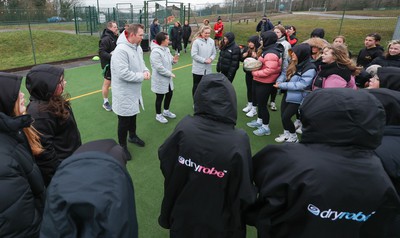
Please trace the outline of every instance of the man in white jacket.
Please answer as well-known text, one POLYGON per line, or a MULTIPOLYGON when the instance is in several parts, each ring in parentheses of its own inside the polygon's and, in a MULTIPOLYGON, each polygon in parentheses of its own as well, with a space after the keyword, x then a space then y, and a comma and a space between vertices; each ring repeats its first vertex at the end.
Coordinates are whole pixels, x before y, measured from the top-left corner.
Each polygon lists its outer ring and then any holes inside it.
POLYGON ((145 145, 144 141, 139 138, 136 133, 136 115, 140 113, 139 104, 143 106, 143 102, 141 88, 143 80, 149 80, 151 75, 145 64, 143 57, 143 51, 140 45, 144 35, 144 26, 140 24, 130 24, 119 37, 117 42, 117 46, 113 53, 111 60, 111 72, 113 76, 112 84, 113 94, 112 93, 113 109, 114 113, 118 115, 118 137, 119 143, 125 150, 129 158, 132 158, 127 148, 127 137, 129 131, 129 136, 128 141, 142 147, 145 145))

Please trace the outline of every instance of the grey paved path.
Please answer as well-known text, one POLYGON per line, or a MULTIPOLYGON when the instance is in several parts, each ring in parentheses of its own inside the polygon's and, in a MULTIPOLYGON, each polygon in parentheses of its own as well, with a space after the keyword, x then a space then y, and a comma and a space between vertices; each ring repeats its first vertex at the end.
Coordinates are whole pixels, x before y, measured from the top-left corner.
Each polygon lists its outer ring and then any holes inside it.
MULTIPOLYGON (((298 15, 307 15, 322 16, 336 18, 342 18, 342 15, 340 14, 333 14, 321 12, 315 12, 309 11, 311 12, 293 12, 293 14, 298 15)), ((380 17, 368 16, 350 15, 346 14, 345 13, 344 18, 349 19, 357 19, 361 20, 366 19, 384 19, 397 18, 395 17, 380 17)))

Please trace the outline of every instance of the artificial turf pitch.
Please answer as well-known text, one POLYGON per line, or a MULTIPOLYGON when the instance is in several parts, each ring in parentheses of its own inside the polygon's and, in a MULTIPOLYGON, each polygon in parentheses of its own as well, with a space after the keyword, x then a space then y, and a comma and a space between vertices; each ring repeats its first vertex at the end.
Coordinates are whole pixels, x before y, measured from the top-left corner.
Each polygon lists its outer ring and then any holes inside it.
MULTIPOLYGON (((192 86, 191 59, 189 50, 187 54, 182 52, 179 62, 173 66, 173 71, 176 76, 174 80, 174 90, 170 110, 177 115, 177 119, 169 119, 168 124, 162 124, 155 120, 155 94, 150 90, 151 81, 147 80, 143 82, 142 89, 145 110, 140 113, 137 118, 137 135, 146 142, 146 146, 142 148, 128 142, 128 147, 134 159, 128 162, 127 167, 132 178, 135 188, 136 206, 139 225, 139 237, 148 238, 159 238, 168 237, 168 231, 160 227, 157 221, 163 195, 163 177, 160 170, 157 152, 159 147, 171 133, 179 121, 188 114, 193 115, 193 104, 191 92, 192 86)), ((101 89, 103 80, 99 63, 65 70, 65 77, 67 81, 66 90, 71 96, 71 102, 73 110, 81 135, 83 143, 99 139, 111 138, 117 141, 117 116, 112 112, 105 111, 102 107, 101 89)), ((247 127, 246 123, 256 118, 247 118, 241 109, 247 104, 245 79, 244 73, 241 66, 238 70, 233 84, 236 90, 238 106, 238 118, 236 127, 244 129, 249 136, 253 155, 266 145, 275 143, 274 138, 282 132, 280 117, 280 105, 281 95, 277 96, 278 111, 270 111, 270 121, 271 135, 258 137, 251 132, 255 129, 247 127)), ((249 227, 247 237, 256 237, 255 229, 249 227)), ((151 70, 149 59, 149 53, 144 54, 147 67, 151 70)), ((212 71, 215 72, 215 64, 212 71)), ((112 88, 109 97, 111 99, 112 88)), ((217 63, 217 58, 213 63, 217 63)))

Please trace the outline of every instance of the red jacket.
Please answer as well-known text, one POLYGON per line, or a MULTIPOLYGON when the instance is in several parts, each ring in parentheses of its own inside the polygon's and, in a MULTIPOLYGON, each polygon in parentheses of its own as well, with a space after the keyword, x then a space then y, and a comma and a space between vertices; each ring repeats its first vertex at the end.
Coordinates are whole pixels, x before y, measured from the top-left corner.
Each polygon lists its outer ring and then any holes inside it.
POLYGON ((276 79, 277 79, 281 72, 282 59, 277 56, 276 54, 272 53, 268 53, 263 57, 261 56, 257 59, 262 62, 262 66, 260 70, 252 71, 253 79, 256 81, 263 83, 275 83, 276 79))
POLYGON ((215 33, 215 37, 221 37, 223 36, 223 32, 224 26, 222 22, 220 23, 218 22, 214 24, 214 31, 219 31, 215 33))

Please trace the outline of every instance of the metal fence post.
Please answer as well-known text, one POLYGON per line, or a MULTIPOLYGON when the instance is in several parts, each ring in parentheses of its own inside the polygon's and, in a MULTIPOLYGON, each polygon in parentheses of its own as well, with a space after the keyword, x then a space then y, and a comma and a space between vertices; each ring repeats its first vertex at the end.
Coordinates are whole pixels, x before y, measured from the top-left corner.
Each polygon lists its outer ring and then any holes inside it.
POLYGON ((341 32, 344 19, 346 9, 348 1, 349 0, 346 0, 345 3, 342 15, 342 17, 339 30, 338 35, 341 35, 341 32))

